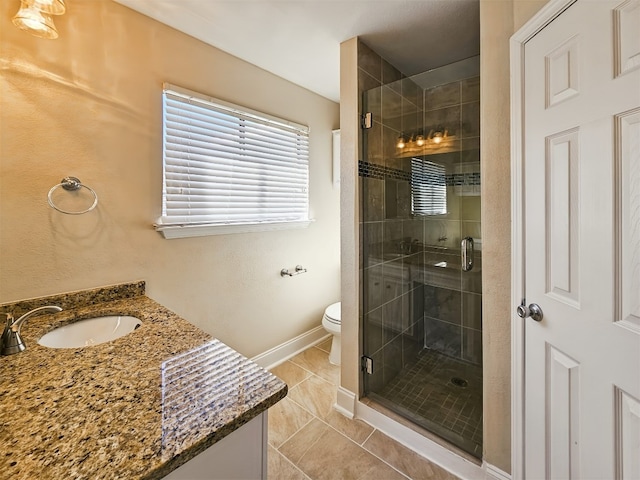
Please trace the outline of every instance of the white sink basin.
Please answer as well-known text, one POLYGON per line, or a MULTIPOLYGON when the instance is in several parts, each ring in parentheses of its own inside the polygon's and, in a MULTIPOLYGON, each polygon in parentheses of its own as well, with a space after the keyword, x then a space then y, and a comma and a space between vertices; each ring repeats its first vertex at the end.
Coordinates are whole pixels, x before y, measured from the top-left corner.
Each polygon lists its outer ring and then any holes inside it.
POLYGON ((78 321, 74 323, 60 327, 42 336, 38 342, 40 345, 52 348, 76 348, 96 345, 102 343, 111 341, 126 335, 133 331, 143 323, 137 318, 130 316, 103 316, 78 321))

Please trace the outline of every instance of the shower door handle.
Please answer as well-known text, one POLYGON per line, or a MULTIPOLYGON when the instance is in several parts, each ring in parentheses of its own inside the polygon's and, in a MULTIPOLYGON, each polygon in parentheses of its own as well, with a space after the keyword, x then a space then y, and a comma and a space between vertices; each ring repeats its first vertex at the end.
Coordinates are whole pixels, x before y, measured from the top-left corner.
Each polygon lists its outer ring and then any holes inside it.
POLYGON ((465 237, 461 242, 462 270, 466 272, 471 271, 473 267, 474 255, 474 242, 472 237, 465 237))

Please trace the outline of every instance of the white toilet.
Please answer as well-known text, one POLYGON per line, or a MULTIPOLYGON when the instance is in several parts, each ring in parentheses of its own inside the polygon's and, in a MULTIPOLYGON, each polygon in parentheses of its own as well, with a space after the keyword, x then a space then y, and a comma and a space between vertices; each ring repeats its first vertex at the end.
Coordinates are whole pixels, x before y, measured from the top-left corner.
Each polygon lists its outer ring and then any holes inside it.
POLYGON ((341 302, 336 302, 336 303, 329 305, 325 310, 322 322, 323 326, 327 332, 333 335, 332 343, 329 358, 330 363, 336 365, 340 365, 341 357, 341 302))

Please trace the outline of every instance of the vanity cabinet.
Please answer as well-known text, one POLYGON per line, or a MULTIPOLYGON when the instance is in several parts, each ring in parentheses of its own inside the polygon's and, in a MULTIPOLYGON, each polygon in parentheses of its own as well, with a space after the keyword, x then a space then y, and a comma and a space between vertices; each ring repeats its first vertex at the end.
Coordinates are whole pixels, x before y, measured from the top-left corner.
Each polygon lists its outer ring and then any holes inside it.
POLYGON ((212 446, 172 472, 164 478, 169 480, 267 480, 267 412, 265 411, 212 446))

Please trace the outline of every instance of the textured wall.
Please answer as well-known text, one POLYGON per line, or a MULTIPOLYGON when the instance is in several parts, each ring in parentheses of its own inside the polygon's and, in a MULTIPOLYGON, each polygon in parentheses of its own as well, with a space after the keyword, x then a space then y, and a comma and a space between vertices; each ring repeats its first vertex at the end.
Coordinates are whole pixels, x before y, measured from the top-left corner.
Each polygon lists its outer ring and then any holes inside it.
POLYGON ((482 189, 483 275, 484 430, 484 460, 506 472, 511 470, 510 394, 511 382, 511 363, 510 336, 514 307, 510 304, 511 270, 510 252, 511 248, 510 129, 510 78, 509 39, 514 32, 546 2, 523 0, 480 0, 481 40, 481 167, 482 189))
MULTIPOLYGON (((359 205, 358 161, 359 139, 360 130, 358 112, 359 95, 358 76, 358 38, 353 38, 340 44, 340 88, 341 94, 340 117, 341 143, 340 149, 341 163, 341 265, 342 311, 341 333, 342 337, 341 350, 341 386, 348 391, 358 395, 361 381, 360 364, 361 349, 359 337, 362 319, 358 316, 361 299, 358 246, 359 238, 359 223, 361 216, 359 205)), ((342 405, 346 410, 353 405, 342 405)))
POLYGON ((338 128, 339 108, 337 104, 108 0, 93 0, 89 2, 73 2, 65 15, 56 19, 60 38, 53 41, 41 40, 13 27, 11 20, 20 2, 0 2, 0 129, 0 303, 8 301, 140 279, 146 280, 148 295, 246 355, 257 355, 320 324, 325 306, 340 299, 339 216, 339 192, 332 187, 332 129, 338 128), (308 229, 166 240, 151 227, 160 214, 162 181, 161 90, 164 81, 310 126, 310 188, 311 216, 317 220, 308 229), (46 197, 48 190, 67 175, 74 175, 96 190, 101 200, 95 212, 79 216, 65 216, 48 207, 46 197), (303 264, 310 272, 293 278, 280 278, 279 270, 303 264))
POLYGON ((481 125, 481 172, 483 192, 482 215, 483 247, 483 289, 484 415, 484 460, 506 472, 510 471, 510 321, 510 164, 509 135, 509 49, 508 40, 513 27, 511 2, 489 0, 481 3, 481 125), (495 132, 502 132, 497 139, 495 132))

